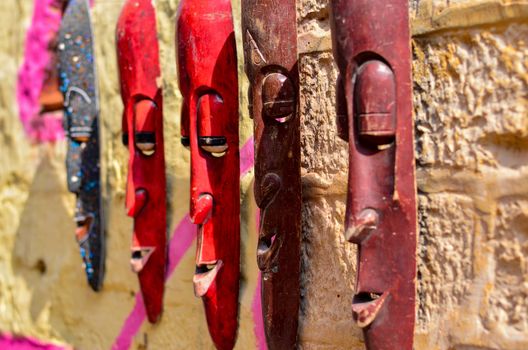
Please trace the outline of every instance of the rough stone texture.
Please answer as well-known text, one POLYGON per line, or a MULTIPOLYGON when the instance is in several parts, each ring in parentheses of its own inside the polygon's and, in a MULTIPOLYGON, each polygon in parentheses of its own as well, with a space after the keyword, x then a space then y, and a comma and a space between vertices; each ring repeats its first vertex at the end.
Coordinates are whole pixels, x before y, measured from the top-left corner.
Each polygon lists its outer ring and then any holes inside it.
POLYGON ((528 293, 528 276, 526 210, 527 185, 528 95, 528 48, 526 44, 528 25, 513 23, 415 38, 414 93, 416 119, 418 182, 421 222, 419 276, 419 300, 417 334, 417 345, 424 348, 443 349, 469 349, 479 346, 486 349, 525 349, 528 345, 527 299, 528 293))
POLYGON ((341 232, 345 209, 346 189, 346 169, 348 162, 346 143, 337 138, 335 119, 335 88, 332 83, 336 78, 336 73, 330 53, 302 55, 300 59, 301 89, 301 126, 303 134, 301 145, 303 175, 302 268, 302 294, 300 338, 303 349, 325 349, 360 348, 360 331, 351 320, 350 300, 352 300, 355 271, 355 246, 346 243, 341 232))
MULTIPOLYGON (((528 62, 526 17, 528 1, 420 1, 410 1, 413 39, 417 175, 419 195, 418 299, 415 349, 469 350, 484 349, 524 349, 528 347, 527 299, 528 273, 528 228, 526 224, 528 188, 526 184, 528 157, 528 62)), ((336 69, 332 61, 327 0, 302 0, 298 9, 301 80, 302 154, 304 203, 303 222, 303 297, 300 337, 304 349, 362 348, 360 333, 352 323, 350 307, 354 287, 355 251, 342 237, 346 186, 347 158, 345 144, 337 137, 334 110, 336 69)))
MULTIPOLYGON (((416 350, 519 350, 528 348, 528 49, 527 0, 411 0, 414 66, 417 177, 419 193, 419 248, 416 350)), ((32 14, 32 1, 0 0, 0 59, 0 305, 0 330, 66 343, 81 349, 110 349, 133 305, 138 281, 128 268, 131 220, 125 216, 124 203, 127 151, 120 143, 121 103, 117 82, 114 31, 122 0, 96 0, 93 11, 103 126, 103 171, 109 248, 104 292, 96 295, 87 288, 73 235, 73 199, 65 186, 64 143, 37 145, 27 143, 17 115, 15 99, 16 71, 22 60, 25 32, 32 14)), ((345 143, 337 137, 334 111, 336 69, 333 62, 328 17, 328 0, 297 0, 300 54, 303 188, 302 306, 299 338, 301 349, 364 349, 361 332, 352 322, 350 305, 354 289, 356 254, 354 245, 344 242, 343 233, 348 158, 345 143)), ((193 296, 191 280, 194 269, 194 249, 190 249, 167 284, 163 320, 155 326, 144 323, 133 339, 132 349, 154 349, 177 348, 212 349, 200 300, 193 296)), ((178 0, 156 0, 165 98, 165 130, 170 234, 188 209, 188 153, 179 143, 179 119, 180 97, 177 87, 173 30, 178 0)), ((241 319, 237 349, 255 349, 251 304, 257 280, 255 257, 256 236, 251 174, 242 181, 242 262, 241 319)), ((241 142, 251 134, 252 123, 247 116, 247 85, 240 58, 241 142)), ((241 59, 239 2, 235 1, 235 26, 241 59)))

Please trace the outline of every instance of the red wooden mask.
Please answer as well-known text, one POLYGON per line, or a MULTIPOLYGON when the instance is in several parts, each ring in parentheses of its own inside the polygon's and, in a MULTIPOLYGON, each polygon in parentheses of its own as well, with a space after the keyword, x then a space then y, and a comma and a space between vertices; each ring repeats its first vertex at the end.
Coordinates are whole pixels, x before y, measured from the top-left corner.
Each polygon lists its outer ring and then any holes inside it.
POLYGON ((236 50, 230 0, 181 0, 177 22, 177 37, 179 80, 183 101, 181 124, 182 128, 182 143, 191 150, 191 190, 190 213, 191 219, 198 227, 196 270, 193 280, 195 294, 203 299, 210 334, 217 349, 232 349, 236 340, 238 306, 240 237, 239 154, 238 121, 238 87, 236 50))
POLYGON ((410 40, 407 0, 332 0, 332 26, 335 55, 340 73, 338 85, 338 114, 346 114, 338 120, 346 122, 340 126, 342 137, 349 142, 349 175, 345 233, 347 240, 358 245, 359 258, 356 291, 352 306, 353 315, 359 326, 363 328, 367 348, 372 350, 391 349, 412 349, 415 311, 416 245, 416 209, 414 168, 410 40))
POLYGON ((159 319, 162 309, 165 269, 167 260, 166 253, 166 202, 165 193, 166 187, 163 136, 162 96, 155 14, 151 0, 129 0, 125 2, 117 26, 117 50, 121 84, 121 92, 124 105, 123 126, 123 141, 129 151, 129 160, 126 196, 126 207, 130 216, 134 218, 134 231, 131 250, 131 269, 138 274, 149 322, 155 322, 159 319))
POLYGON ((300 297, 300 285, 299 281, 300 265, 301 197, 300 164, 300 120, 298 114, 298 83, 296 5, 295 0, 242 0, 242 17, 246 72, 250 83, 250 115, 254 118, 255 138, 255 197, 261 212, 257 258, 258 265, 262 272, 262 305, 267 344, 270 349, 292 349, 296 346, 300 297))

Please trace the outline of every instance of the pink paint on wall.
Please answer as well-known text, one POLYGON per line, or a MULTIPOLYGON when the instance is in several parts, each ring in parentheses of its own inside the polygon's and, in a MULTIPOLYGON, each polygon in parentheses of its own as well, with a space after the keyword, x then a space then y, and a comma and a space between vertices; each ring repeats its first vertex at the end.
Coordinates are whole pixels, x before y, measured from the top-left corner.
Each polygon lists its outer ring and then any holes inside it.
MULTIPOLYGON (((262 309, 261 295, 262 287, 261 277, 261 273, 259 272, 257 281, 257 285, 254 294, 252 305, 252 312, 254 324, 254 332, 256 337, 258 350, 267 350, 267 347, 265 335, 264 325, 262 309)), ((257 232, 259 231, 260 223, 260 210, 257 210, 256 216, 257 232)))
POLYGON ((243 146, 240 150, 240 170, 241 178, 245 176, 252 168, 254 164, 254 138, 250 137, 243 146))
POLYGON ((0 349, 19 350, 71 350, 70 347, 61 346, 52 344, 47 344, 32 338, 24 337, 18 337, 10 334, 4 333, 0 335, 0 349))
POLYGON ((59 140, 64 137, 62 125, 62 113, 50 113, 40 114, 39 97, 43 87, 47 69, 51 61, 51 56, 48 49, 60 26, 61 14, 56 4, 58 0, 35 0, 32 21, 26 35, 24 59, 18 73, 17 93, 16 91, 20 118, 27 136, 34 142, 46 142, 59 140))
MULTIPOLYGON (((166 273, 166 280, 170 277, 181 260, 190 247, 196 235, 196 226, 190 220, 187 214, 180 222, 175 230, 169 245, 169 264, 166 273)), ((112 346, 112 350, 116 350, 129 349, 133 338, 139 330, 146 317, 142 294, 137 292, 135 304, 131 312, 127 318, 117 338, 112 346)))
MULTIPOLYGON (((173 234, 169 244, 168 255, 169 253, 169 262, 166 273, 166 280, 169 279, 183 257, 190 248, 196 236, 196 225, 192 224, 187 214, 179 223, 173 234)), ((145 310, 141 293, 137 293, 135 303, 133 309, 126 319, 117 337, 112 346, 112 350, 125 350, 130 348, 133 338, 138 332, 146 317, 145 310)), ((252 136, 240 150, 240 169, 241 177, 245 176, 252 168, 254 163, 254 141, 252 136)), ((263 335, 263 324, 261 321, 260 324, 255 326, 255 330, 262 329, 263 335)), ((260 350, 267 349, 265 348, 259 347, 260 350)), ((256 288, 260 291, 260 287, 256 288)))

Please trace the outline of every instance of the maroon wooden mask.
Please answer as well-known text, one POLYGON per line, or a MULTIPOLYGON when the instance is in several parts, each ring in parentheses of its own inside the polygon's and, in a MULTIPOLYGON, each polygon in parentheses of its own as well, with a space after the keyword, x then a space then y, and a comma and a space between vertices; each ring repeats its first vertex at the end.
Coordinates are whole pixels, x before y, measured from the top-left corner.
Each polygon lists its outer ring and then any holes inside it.
POLYGON ((131 269, 138 274, 149 322, 156 322, 161 315, 164 284, 164 278, 166 263, 166 200, 165 195, 166 187, 163 136, 162 96, 155 14, 151 0, 129 0, 125 2, 117 26, 117 51, 121 83, 121 92, 124 105, 123 124, 123 141, 129 151, 129 160, 126 199, 127 214, 134 218, 134 231, 131 250, 131 269))
POLYGON ((391 349, 412 349, 415 311, 416 245, 416 196, 414 168, 410 40, 407 0, 333 0, 331 8, 334 51, 340 73, 338 85, 338 105, 342 137, 349 142, 349 175, 345 233, 347 240, 358 245, 359 260, 355 295, 352 306, 353 317, 364 331, 367 348, 372 350, 391 349))
POLYGON ((196 270, 193 280, 195 294, 203 299, 209 331, 216 347, 220 349, 232 349, 236 340, 238 305, 239 282, 240 228, 239 163, 237 58, 230 0, 181 0, 177 21, 177 37, 179 80, 183 101, 181 121, 182 129, 182 143, 191 150, 191 185, 190 218, 198 227, 196 270))
POLYGON ((300 296, 299 282, 300 264, 301 189, 300 174, 300 123, 298 113, 298 83, 296 5, 295 0, 242 0, 242 18, 246 73, 250 83, 250 115, 254 118, 255 148, 255 197, 261 212, 257 258, 258 265, 262 272, 262 304, 266 338, 269 349, 293 349, 296 345, 300 296))

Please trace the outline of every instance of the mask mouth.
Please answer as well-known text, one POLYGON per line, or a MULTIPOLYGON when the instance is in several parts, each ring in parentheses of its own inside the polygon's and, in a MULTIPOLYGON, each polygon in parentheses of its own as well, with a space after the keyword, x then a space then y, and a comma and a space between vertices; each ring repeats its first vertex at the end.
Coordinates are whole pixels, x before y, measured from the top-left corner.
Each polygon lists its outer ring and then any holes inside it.
POLYGON ((133 272, 137 273, 141 272, 147 263, 149 259, 155 250, 155 247, 140 247, 138 248, 132 248, 130 263, 131 269, 133 272))
POLYGON ((282 239, 278 238, 277 234, 272 235, 274 236, 268 237, 261 237, 259 240, 257 250, 257 264, 259 268, 262 272, 278 272, 278 261, 277 261, 279 252, 282 245, 282 239))
POLYGON ((216 278, 220 270, 223 266, 222 260, 218 260, 209 264, 201 264, 196 266, 195 273, 193 277, 193 283, 195 296, 202 297, 206 295, 216 278))
POLYGON ((93 219, 94 218, 90 215, 83 215, 75 217, 75 221, 77 226, 75 232, 76 237, 78 244, 82 244, 88 239, 90 230, 92 225, 93 219))
POLYGON ((368 327, 374 320, 378 314, 382 307, 388 295, 388 292, 379 293, 377 292, 360 292, 354 296, 352 306, 353 315, 355 320, 360 328, 368 327))

